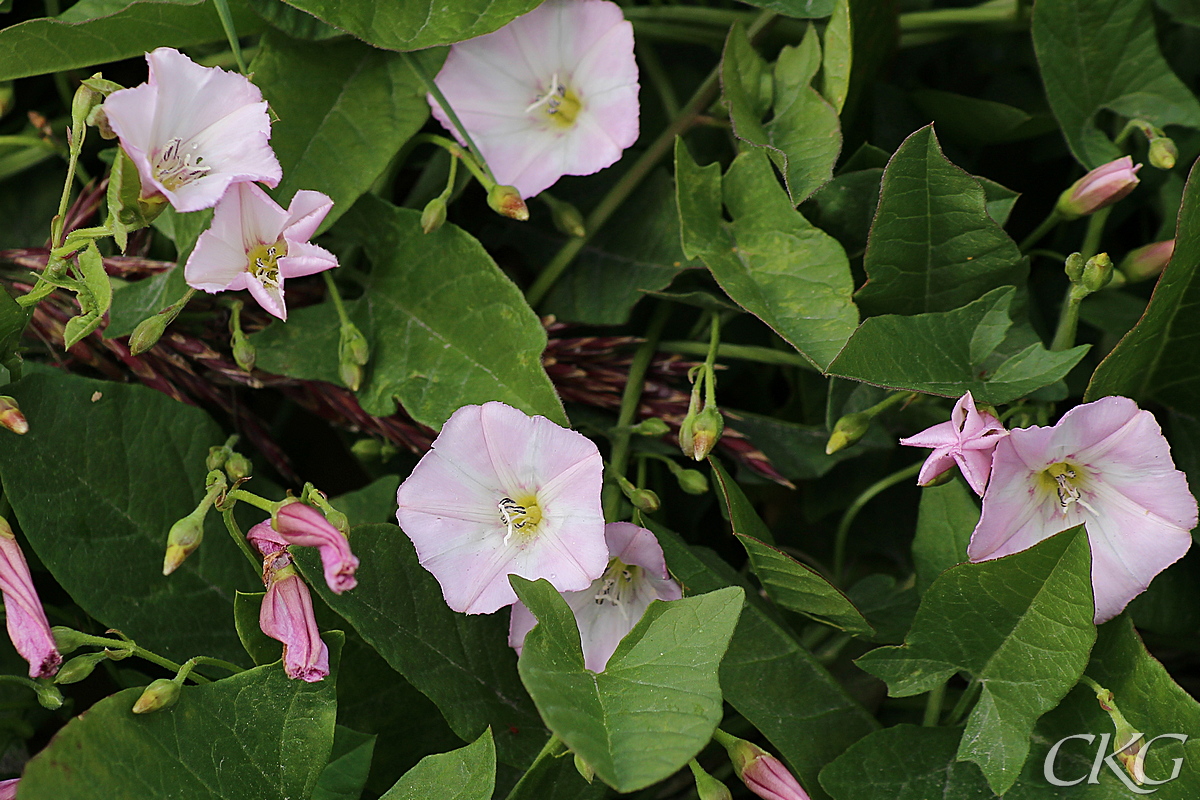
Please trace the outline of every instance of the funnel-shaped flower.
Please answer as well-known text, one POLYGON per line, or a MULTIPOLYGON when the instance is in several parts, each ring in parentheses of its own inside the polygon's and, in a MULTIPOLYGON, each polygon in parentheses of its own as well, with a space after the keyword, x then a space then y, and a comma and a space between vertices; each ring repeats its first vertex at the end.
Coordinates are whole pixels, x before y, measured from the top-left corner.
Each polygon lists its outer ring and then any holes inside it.
POLYGON ((1127 254, 1120 264, 1118 268, 1129 282, 1133 282, 1145 280, 1158 276, 1170 261, 1174 253, 1175 239, 1170 239, 1149 244, 1138 248, 1127 254))
POLYGON ((145 55, 149 68, 148 83, 111 93, 102 105, 109 124, 140 173, 143 197, 162 194, 178 212, 189 212, 213 206, 232 183, 259 181, 274 187, 281 178, 281 167, 269 145, 270 121, 260 90, 241 75, 198 65, 176 50, 163 47, 145 55))
POLYGON ((318 548, 322 562, 325 580, 330 590, 338 594, 354 588, 357 584, 355 573, 360 560, 352 554, 347 538, 328 521, 320 511, 298 501, 282 506, 275 516, 275 528, 268 522, 261 523, 250 530, 247 536, 260 552, 267 555, 278 552, 290 545, 310 546, 318 548))
POLYGON ((62 662, 42 606, 35 590, 27 563, 7 522, 0 516, 0 592, 2 592, 8 633, 15 649, 29 664, 29 678, 53 677, 62 662))
POLYGON ((810 800, 808 794, 782 762, 777 758, 751 742, 735 737, 717 728, 713 736, 714 741, 726 748, 736 773, 753 793, 764 800, 810 800))
MULTIPOLYGON (((538 194, 564 175, 588 175, 613 164, 639 136, 638 72, 634 56, 632 27, 616 4, 602 0, 550 0, 495 32, 453 45, 435 82, 488 162, 499 184, 516 186, 523 198, 538 194)), ((458 135, 442 107, 430 96, 433 113, 446 128, 458 135)))
POLYGON ((1197 505, 1183 473, 1174 468, 1168 444, 1153 416, 1125 397, 1109 397, 1068 410, 1055 426, 1015 429, 995 447, 991 481, 984 497, 981 517, 967 549, 971 561, 987 560, 1022 551, 1052 535, 1085 523, 1092 551, 1092 578, 1097 624, 1112 618, 1148 586, 1153 577, 1185 554, 1191 543, 1190 530, 1197 525, 1197 505))
MULTIPOLYGON (((636 625, 653 600, 671 601, 682 598, 681 587, 669 575, 661 548, 651 531, 623 522, 605 525, 605 536, 611 558, 608 569, 584 591, 562 593, 574 614, 580 633, 586 668, 594 672, 602 672, 619 643, 636 625)), ((512 606, 509 643, 520 654, 526 635, 536 624, 536 617, 519 601, 512 606)))
MULTIPOLYGON (((262 579, 267 589, 260 608, 260 627, 263 633, 283 643, 283 659, 285 671, 289 678, 313 682, 319 681, 329 674, 328 648, 320 637, 313 610, 310 591, 296 571, 287 552, 282 550, 265 555, 262 579)), ((261 523, 255 528, 269 527, 268 523, 261 523)))
POLYGON ((185 279, 190 286, 210 293, 246 289, 263 308, 274 316, 286 320, 287 313, 284 297, 284 279, 304 276, 338 266, 336 258, 326 250, 308 241, 332 206, 332 201, 320 192, 303 190, 296 193, 286 211, 255 184, 242 183, 231 187, 216 207, 211 227, 201 234, 185 266, 185 279))
POLYGON ((1056 207, 1059 214, 1070 219, 1091 214, 1120 200, 1132 192, 1139 182, 1137 174, 1142 165, 1133 165, 1131 157, 1124 156, 1090 171, 1061 194, 1056 207))
POLYGON ((19 778, 0 781, 0 800, 15 800, 19 781, 19 778))
POLYGON ((932 448, 932 452, 923 465, 918 477, 919 485, 928 485, 957 463, 965 479, 977 494, 983 495, 992 467, 992 456, 997 443, 1008 433, 1002 424, 988 412, 979 412, 969 391, 955 403, 950 420, 931 427, 915 435, 899 440, 902 445, 932 448))
POLYGON ((398 490, 398 523, 414 544, 420 563, 438 579, 449 608, 466 613, 490 613, 517 600, 506 576, 513 573, 529 580, 545 578, 559 591, 581 591, 604 572, 608 559, 601 508, 602 460, 594 442, 539 416, 531 417, 500 402, 460 407, 448 420, 432 446, 398 490))

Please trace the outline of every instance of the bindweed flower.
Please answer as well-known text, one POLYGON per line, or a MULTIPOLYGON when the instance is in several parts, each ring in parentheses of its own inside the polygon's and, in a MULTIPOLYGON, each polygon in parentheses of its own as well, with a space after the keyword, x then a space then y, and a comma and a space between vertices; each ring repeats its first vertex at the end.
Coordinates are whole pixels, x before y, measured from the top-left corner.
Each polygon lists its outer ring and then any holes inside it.
MULTIPOLYGON (((493 33, 453 45, 435 82, 492 169, 498 183, 515 186, 523 199, 537 194, 565 175, 588 175, 612 165, 637 138, 639 129, 638 72, 633 50, 633 31, 617 4, 603 0, 550 0, 493 33)), ((430 96, 433 115, 458 137, 444 109, 430 96)))
POLYGON ((26 560, 7 521, 0 517, 0 592, 2 592, 8 633, 15 649, 29 664, 29 678, 44 678, 53 676, 63 661, 56 647, 55 640, 36 592, 26 560))
POLYGON ((437 578, 450 609, 471 614, 490 613, 517 600, 506 576, 513 573, 529 580, 545 578, 559 591, 582 591, 604 572, 608 559, 601 508, 602 460, 594 442, 541 416, 531 417, 498 401, 461 407, 447 421, 432 446, 397 491, 399 525, 413 542, 421 564, 437 578))
POLYGON ((138 170, 142 183, 142 198, 163 195, 178 212, 190 212, 214 206, 232 183, 260 181, 274 188, 281 178, 281 167, 269 145, 270 121, 260 90, 241 75, 198 65, 173 48, 159 48, 146 55, 149 72, 147 83, 111 93, 102 106, 109 125, 138 170))
POLYGON ((285 671, 289 678, 312 682, 319 681, 329 674, 328 649, 320 637, 315 618, 309 590, 292 565, 290 555, 283 550, 266 555, 264 562, 264 583, 267 588, 260 610, 260 628, 266 635, 283 643, 283 660, 285 671))
POLYGON ((1132 192, 1139 182, 1137 174, 1142 165, 1133 165, 1131 157, 1125 156, 1090 171, 1061 194, 1056 206, 1056 211, 1065 218, 1072 219, 1087 215, 1117 202, 1132 192))
POLYGON ((211 293, 247 289, 264 310, 285 321, 287 316, 284 294, 284 279, 300 277, 338 266, 336 258, 326 250, 308 242, 332 206, 332 201, 320 192, 303 190, 296 193, 286 211, 255 184, 242 183, 229 188, 216 207, 211 227, 201 234, 185 266, 185 278, 189 286, 211 293))
POLYGON ((737 775, 753 793, 764 800, 810 800, 809 796, 796 779, 779 759, 751 742, 732 736, 719 729, 714 732, 713 739, 726 748, 737 775))
POLYGON ((263 555, 268 555, 280 552, 290 545, 317 547, 322 561, 325 580, 330 590, 338 594, 354 588, 357 584, 355 573, 360 560, 352 554, 347 538, 317 510, 300 502, 294 502, 283 506, 277 513, 273 527, 269 520, 255 526, 247 533, 247 537, 263 555))
POLYGON ((15 800, 19 779, 10 779, 8 780, 0 781, 0 800, 15 800))
POLYGON ((998 419, 989 413, 979 411, 969 391, 956 402, 949 421, 931 427, 915 435, 899 440, 902 445, 932 448, 933 451, 924 463, 918 476, 918 484, 923 486, 932 485, 937 478, 956 464, 971 487, 978 494, 983 496, 992 468, 993 452, 998 442, 1008 434, 998 419))
POLYGON ((28 422, 14 398, 7 396, 0 396, 0 426, 18 435, 22 435, 28 432, 29 428, 28 422))
MULTIPOLYGON (((683 596, 679 584, 669 575, 661 548, 651 531, 623 522, 605 525, 605 536, 611 558, 607 570, 585 590, 561 593, 574 614, 581 636, 585 667, 594 672, 602 672, 622 639, 631 631, 653 600, 678 600, 683 596)), ((536 624, 536 617, 519 601, 512 606, 509 643, 520 655, 526 635, 536 624)))
POLYGON ((1184 555, 1191 544, 1190 530, 1197 525, 1197 505, 1183 473, 1175 469, 1168 444, 1152 414, 1125 397, 1108 397, 1070 409, 1055 426, 1014 429, 996 445, 991 480, 983 500, 982 514, 967 549, 971 561, 984 561, 1022 551, 1054 534, 1085 523, 1092 550, 1092 580, 1097 625, 1117 615, 1161 571, 1184 555))
POLYGON ((1170 239, 1149 244, 1138 248, 1127 254, 1118 267, 1119 271, 1124 275, 1128 282, 1147 280, 1160 274, 1172 258, 1176 240, 1170 239))

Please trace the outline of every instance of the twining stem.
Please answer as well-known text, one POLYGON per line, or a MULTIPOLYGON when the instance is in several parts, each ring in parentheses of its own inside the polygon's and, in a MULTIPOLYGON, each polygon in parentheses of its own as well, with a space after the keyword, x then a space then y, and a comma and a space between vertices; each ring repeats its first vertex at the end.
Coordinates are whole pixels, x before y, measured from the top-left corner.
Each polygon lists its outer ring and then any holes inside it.
POLYGON ((327 289, 328 293, 332 300, 339 318, 340 323, 343 327, 352 323, 346 311, 342 298, 330 271, 327 270, 322 273, 327 289))
POLYGON ((523 784, 531 777, 542 763, 548 758, 556 757, 565 747, 564 743, 557 736, 552 734, 539 753, 521 778, 506 796, 506 800, 521 796, 523 784))
POLYGON ((1034 231, 1029 234, 1019 245, 1019 249, 1022 254, 1026 254, 1031 248, 1063 220, 1061 216, 1056 209, 1053 209, 1034 231))
POLYGON ((237 32, 227 0, 213 0, 216 9, 239 70, 242 75, 248 75, 249 71, 242 53, 237 32))
POLYGON ((241 489, 234 489, 226 494, 227 499, 231 499, 246 502, 270 514, 274 515, 281 505, 281 503, 268 500, 252 493, 241 489))
MULTIPOLYGON (((648 326, 645 339, 639 346, 631 362, 628 377, 623 391, 618 420, 612 438, 612 447, 609 466, 612 476, 623 476, 628 462, 631 428, 641 397, 646 372, 657 348, 657 344, 673 307, 667 303, 659 303, 648 326)), ((605 484, 603 495, 603 505, 605 520, 611 522, 616 521, 622 495, 619 485, 613 480, 605 484)))
MULTIPOLYGON (((184 670, 185 666, 172 661, 145 649, 128 639, 113 639, 85 634, 78 631, 72 631, 72 641, 82 645, 89 645, 114 650, 123 650, 177 674, 184 670)), ((194 664, 209 664, 236 673, 242 672, 243 668, 229 662, 205 656, 197 656, 190 661, 194 664)), ((198 674, 191 674, 190 668, 187 677, 196 683, 210 683, 210 679, 198 674)))
POLYGON ((260 572, 263 566, 262 558, 254 553, 233 515, 234 507, 220 509, 226 528, 255 571, 260 572))
POLYGON ((877 495, 894 485, 917 475, 921 467, 921 462, 917 462, 909 466, 881 479, 864 490, 846 510, 843 515, 835 535, 834 564, 834 575, 839 585, 844 582, 845 551, 849 530, 854 520, 863 507, 877 495))
POLYGON ((922 723, 923 727, 935 727, 938 723, 945 693, 947 686, 947 682, 942 682, 927 694, 922 723))
POLYGON ((420 63, 418 59, 410 52, 402 52, 401 56, 420 81, 437 102, 446 114, 457 133, 467 145, 472 154, 478 159, 478 163, 487 177, 487 180, 479 179, 488 189, 497 182, 478 148, 439 88, 420 63))
MULTIPOLYGON (((629 168, 589 214, 585 222, 585 236, 570 238, 557 252, 526 293, 526 299, 531 306, 537 306, 580 251, 660 161, 672 148, 676 137, 686 131, 717 97, 719 90, 720 65, 712 71, 678 114, 629 168)), ((764 11, 758 14, 748 31, 752 43, 777 16, 774 12, 764 11)))

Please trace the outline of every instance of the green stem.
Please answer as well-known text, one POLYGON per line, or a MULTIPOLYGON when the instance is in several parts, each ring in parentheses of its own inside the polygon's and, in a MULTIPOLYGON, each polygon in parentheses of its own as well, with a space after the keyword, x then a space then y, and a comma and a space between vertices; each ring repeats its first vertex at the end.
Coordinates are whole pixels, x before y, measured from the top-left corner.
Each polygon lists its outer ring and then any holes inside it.
POLYGON ((212 657, 202 656, 197 656, 190 660, 196 665, 210 665, 227 671, 233 674, 237 674, 245 671, 244 668, 230 662, 212 657))
MULTIPOLYGON (((721 343, 717 352, 718 357, 722 360, 732 359, 784 366, 793 366, 814 369, 812 363, 797 353, 758 346, 721 343)), ((708 345, 690 340, 671 340, 660 342, 659 351, 672 352, 690 355, 706 356, 709 350, 708 345)))
POLYGON ((35 680, 27 678, 23 676, 0 674, 0 684, 7 683, 21 686, 29 688, 35 692, 40 693, 42 688, 35 680))
MULTIPOLYGON (((123 650, 177 674, 183 669, 183 665, 179 664, 147 650, 128 639, 113 639, 85 634, 75 631, 72 639, 82 645, 88 645, 116 650, 123 650)), ((191 675, 190 679, 197 683, 209 683, 211 680, 201 675, 191 675)))
POLYGON ((322 274, 327 288, 328 293, 334 304, 341 326, 349 325, 351 321, 345 309, 344 304, 332 275, 329 270, 325 270, 322 274))
POLYGON ((1111 206, 1100 209, 1089 217, 1084 239, 1080 252, 1085 260, 1092 258, 1099 252, 1099 245, 1107 219, 1111 211, 1111 206))
POLYGON ((1063 221, 1061 216, 1056 209, 1052 210, 1033 232, 1032 232, 1020 243, 1019 248, 1020 252, 1024 254, 1028 252, 1031 248, 1061 222, 1063 221))
MULTIPOLYGON (((644 341, 640 344, 631 362, 629 373, 623 392, 617 424, 614 430, 609 467, 612 475, 624 475, 628 460, 631 429, 644 386, 645 373, 657 349, 657 344, 673 307, 667 303, 660 303, 656 309, 648 327, 644 341)), ((611 522, 615 521, 620 506, 621 490, 616 481, 605 483, 603 494, 603 505, 605 520, 611 522)))
POLYGON ((947 682, 942 682, 927 694, 926 703, 922 722, 922 726, 927 727, 933 727, 937 726, 947 685, 947 682))
POLYGON ((261 556, 255 554, 233 516, 234 505, 221 510, 222 515, 226 528, 255 571, 261 572, 263 565, 261 556))
POLYGON ((1064 351, 1074 346, 1077 330, 1081 300, 1089 293, 1080 286, 1071 285, 1066 294, 1052 343, 1050 347, 1050 351, 1064 351))
POLYGON ((556 757, 564 747, 562 740, 552 734, 541 750, 527 769, 522 777, 510 791, 506 798, 508 800, 521 796, 523 784, 532 776, 537 768, 548 758, 556 757))
MULTIPOLYGON (((527 303, 536 308, 575 257, 657 164, 671 149, 677 136, 685 132, 718 96, 720 69, 718 65, 708 76, 679 113, 620 178, 589 214, 585 222, 585 236, 569 239, 547 265, 526 293, 527 303)), ((752 43, 777 16, 774 12, 764 11, 757 15, 749 30, 749 35, 752 43)))
POLYGON ((496 183, 495 178, 478 148, 439 88, 420 63, 418 59, 410 52, 404 52, 400 55, 427 90, 434 98, 446 114, 456 131, 477 159, 487 177, 487 182, 480 180, 487 188, 496 183))
POLYGON ((921 462, 917 462, 874 483, 860 494, 844 513, 835 535, 834 564, 834 574, 839 585, 844 582, 845 550, 849 530, 855 518, 864 506, 877 495, 894 485, 917 475, 921 467, 921 462))
MULTIPOLYGON (((655 50, 647 42, 639 41, 636 47, 637 54, 642 63, 645 73, 658 94, 667 117, 673 119, 680 111, 679 101, 670 80, 670 76, 664 68, 655 50)), ((694 8, 688 10, 703 10, 694 8)))
POLYGON ((965 8, 952 8, 910 12, 899 15, 900 29, 906 33, 924 31, 934 28, 944 28, 949 26, 991 24, 1015 22, 1021 20, 1018 0, 991 0, 976 6, 965 8))
POLYGON ((229 43, 240 73, 248 76, 249 71, 243 57, 237 32, 227 0, 213 0, 223 29, 229 43))
POLYGON ((970 704, 978 693, 981 686, 978 680, 973 678, 963 692, 958 701, 947 718, 947 725, 956 725, 965 715, 970 704))
POLYGON ((487 190, 497 182, 490 175, 490 171, 485 172, 487 163, 478 162, 473 155, 456 142, 448 138, 434 134, 419 134, 411 140, 414 144, 425 143, 434 144, 445 149, 453 159, 461 159, 475 177, 487 190))
POLYGON ((227 493, 226 498, 246 502, 272 515, 272 517, 283 503, 268 500, 245 490, 239 489, 234 489, 227 493))
POLYGON ((56 149, 54 146, 43 139, 38 137, 18 135, 4 135, 0 137, 0 146, 10 146, 41 147, 53 153, 56 149))

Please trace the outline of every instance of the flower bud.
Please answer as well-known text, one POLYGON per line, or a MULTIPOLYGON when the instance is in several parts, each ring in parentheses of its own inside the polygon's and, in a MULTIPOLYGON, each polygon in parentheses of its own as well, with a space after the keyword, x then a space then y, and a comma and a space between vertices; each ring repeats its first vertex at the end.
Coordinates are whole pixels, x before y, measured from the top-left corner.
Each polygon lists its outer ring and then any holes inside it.
POLYGON ((700 471, 688 469, 683 469, 676 467, 672 471, 680 486, 687 494, 698 495, 706 493, 710 487, 707 479, 700 471))
POLYGON ((1178 159, 1178 148, 1170 137, 1160 136, 1150 139, 1148 149, 1148 161, 1156 168, 1168 170, 1174 167, 1178 159))
POLYGON ((231 347, 235 362, 244 372, 252 372, 256 362, 256 349, 242 330, 239 328, 231 334, 231 347))
POLYGON ((529 217, 528 209, 518 190, 514 187, 497 184, 488 191, 487 200, 489 207, 503 216, 520 221, 527 221, 529 217))
POLYGON ((1111 205, 1128 195, 1139 183, 1136 173, 1141 168, 1141 164, 1135 166, 1129 156, 1124 156, 1090 171, 1061 194, 1056 206, 1056 211, 1067 220, 1091 214, 1098 210, 1111 205))
POLYGON ((618 476, 617 481, 623 493, 636 508, 647 513, 652 513, 660 509, 661 503, 657 495, 652 491, 639 488, 623 476, 618 476))
POLYGON ((591 784, 594 778, 594 769, 577 753, 573 753, 573 759, 576 770, 587 783, 591 784))
POLYGON ((568 236, 582 238, 586 236, 586 229, 582 215, 573 204, 543 194, 539 196, 550 206, 553 223, 558 231, 568 236))
POLYGON ((360 459, 380 459, 382 455, 383 446, 378 440, 371 438, 365 438, 357 441, 351 446, 351 453, 356 457, 360 459))
POLYGON ((55 626, 50 630, 57 650, 60 654, 67 654, 72 652, 82 645, 86 644, 85 634, 65 626, 55 626))
POLYGON ((199 547, 203 538, 205 513, 208 505, 202 505, 200 509, 174 523, 169 531, 168 540, 163 567, 163 575, 169 575, 179 567, 189 555, 199 547))
POLYGON ((251 461, 245 456, 233 451, 224 466, 225 470, 231 481, 235 482, 243 479, 251 475, 253 470, 251 461))
POLYGON ((428 202, 421 213, 420 222, 423 233, 428 234, 437 230, 445 223, 447 216, 447 209, 446 202, 441 196, 437 196, 428 202))
POLYGON ((731 792, 722 782, 714 778, 701 768, 694 759, 689 763, 695 779, 697 795, 699 800, 732 800, 731 792))
MULTIPOLYGON (((77 132, 82 133, 93 110, 103 102, 104 95, 85 83, 81 83, 73 96, 71 113, 73 126, 77 132)), ((98 73, 92 77, 100 77, 98 73)))
POLYGON ((72 684, 83 680, 91 674, 98 663, 106 659, 105 652, 98 652, 81 655, 66 662, 59 670, 54 679, 55 684, 72 684))
POLYGON ((1101 253, 1089 259, 1086 263, 1079 285, 1091 292, 1099 291, 1108 285, 1112 278, 1113 270, 1113 263, 1107 253, 1101 253))
POLYGON ((1076 284, 1080 283, 1086 262, 1081 253, 1075 251, 1065 259, 1064 266, 1064 271, 1071 283, 1076 284))
POLYGON ((39 703, 42 707, 52 711, 61 707, 63 703, 63 696, 56 686, 47 680, 42 679, 37 681, 36 695, 39 703))
POLYGON ((209 452, 206 458, 206 469, 209 471, 219 470, 223 468, 226 462, 233 452, 228 445, 211 446, 209 452))
POLYGON ((631 426, 630 430, 633 434, 645 436, 661 436, 670 432, 670 427, 665 421, 657 417, 650 417, 635 425, 631 426))
POLYGON ((778 759, 752 743, 727 734, 718 729, 714 734, 714 739, 726 749, 737 774, 752 792, 765 800, 810 800, 809 796, 787 769, 778 759))
POLYGON ((15 399, 8 396, 0 396, 0 425, 15 434, 22 435, 28 432, 29 428, 28 423, 15 399))
POLYGON ((1173 256, 1175 240, 1171 239, 1146 245, 1136 249, 1127 254, 1118 267, 1120 273, 1124 275, 1128 282, 1133 282, 1151 279, 1159 275, 1173 256))
POLYGON ((364 373, 362 369, 359 365, 352 363, 341 362, 338 369, 339 379, 346 387, 352 391, 357 391, 361 386, 364 373))
POLYGON ((339 377, 345 386, 356 392, 361 385, 364 373, 362 367, 368 362, 370 354, 369 346, 365 337, 354 323, 347 322, 341 326, 339 342, 339 377))
POLYGON ((109 140, 117 139, 116 133, 112 129, 106 112, 102 104, 93 108, 86 121, 88 125, 96 128, 102 139, 109 140))
POLYGON ((705 406, 695 418, 692 428, 692 452, 688 454, 697 461, 701 461, 707 457, 721 436, 723 429, 723 418, 720 412, 711 406, 705 406))
POLYGON ((145 714, 169 708, 178 701, 181 691, 180 684, 172 679, 159 678, 149 684, 132 707, 132 713, 137 714, 145 714))
POLYGON ((142 321, 135 329, 129 339, 130 354, 136 356, 154 347, 163 334, 170 320, 169 316, 161 312, 142 321))
POLYGON ((1113 693, 1099 686, 1096 690, 1097 700, 1102 710, 1108 714, 1114 725, 1113 750, 1116 756, 1132 779, 1139 785, 1145 783, 1145 777, 1143 759, 1138 759, 1142 748, 1141 733, 1130 724, 1117 707, 1113 693))
POLYGON ((855 444, 863 438, 869 429, 872 418, 872 415, 866 412, 858 412, 842 416, 837 421, 826 444, 825 453, 830 455, 855 444))

